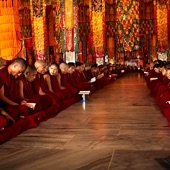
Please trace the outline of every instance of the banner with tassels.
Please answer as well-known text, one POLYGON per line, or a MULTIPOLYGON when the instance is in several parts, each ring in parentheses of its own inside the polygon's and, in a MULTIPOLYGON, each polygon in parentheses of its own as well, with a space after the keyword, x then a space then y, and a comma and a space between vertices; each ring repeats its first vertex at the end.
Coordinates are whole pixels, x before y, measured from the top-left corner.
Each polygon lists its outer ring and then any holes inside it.
POLYGON ((34 39, 33 37, 34 42, 36 57, 36 59, 40 60, 44 60, 46 59, 45 52, 47 45, 47 37, 46 26, 45 11, 46 5, 44 0, 40 0, 34 1, 36 0, 30 0, 31 18, 32 22, 32 26, 33 34, 32 32, 34 39))
POLYGON ((16 57, 16 55, 20 52, 21 48, 21 40, 19 19, 18 8, 18 3, 17 1, 7 0, 0 0, 0 57, 6 60, 11 60, 16 57))

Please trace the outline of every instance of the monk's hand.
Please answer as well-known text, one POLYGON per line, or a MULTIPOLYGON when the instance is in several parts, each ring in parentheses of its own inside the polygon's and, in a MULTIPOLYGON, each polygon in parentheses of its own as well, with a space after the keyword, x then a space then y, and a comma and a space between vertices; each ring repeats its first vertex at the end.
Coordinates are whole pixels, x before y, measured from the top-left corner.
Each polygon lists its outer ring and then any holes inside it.
POLYGON ((26 102, 28 101, 24 100, 22 102, 21 100, 21 105, 24 105, 28 103, 26 102))
POLYGON ((6 115, 6 119, 9 120, 11 120, 14 124, 15 122, 15 121, 10 115, 6 115))
POLYGON ((15 122, 15 121, 6 111, 2 110, 1 109, 1 114, 5 116, 7 120, 11 120, 14 124, 15 122))
POLYGON ((42 92, 40 92, 39 95, 46 95, 46 93, 42 92))

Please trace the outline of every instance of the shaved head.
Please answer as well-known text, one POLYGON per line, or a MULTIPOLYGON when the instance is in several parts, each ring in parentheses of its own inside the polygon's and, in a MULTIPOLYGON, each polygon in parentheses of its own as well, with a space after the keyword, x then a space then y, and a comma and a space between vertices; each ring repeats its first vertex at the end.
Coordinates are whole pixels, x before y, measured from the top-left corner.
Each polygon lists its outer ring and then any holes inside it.
POLYGON ((67 64, 63 62, 63 63, 60 64, 59 67, 61 70, 69 67, 68 66, 67 64))
POLYGON ((28 65, 25 71, 26 72, 33 72, 37 71, 36 67, 35 66, 30 64, 31 65, 28 65))
POLYGON ((16 78, 20 76, 25 70, 27 66, 27 63, 25 59, 21 58, 15 58, 12 62, 8 67, 8 73, 12 75, 16 78))
POLYGON ((28 65, 24 73, 24 75, 27 81, 31 82, 35 80, 33 79, 35 79, 37 74, 37 70, 34 65, 28 65))
POLYGON ((37 68, 45 64, 46 64, 44 60, 37 60, 34 64, 35 67, 37 68))
POLYGON ((45 61, 43 60, 37 60, 34 64, 34 65, 36 68, 38 73, 43 74, 45 74, 47 70, 47 66, 45 61))
POLYGON ((15 58, 12 62, 11 64, 14 65, 14 64, 18 64, 24 68, 28 67, 27 66, 27 63, 25 59, 21 58, 15 58))

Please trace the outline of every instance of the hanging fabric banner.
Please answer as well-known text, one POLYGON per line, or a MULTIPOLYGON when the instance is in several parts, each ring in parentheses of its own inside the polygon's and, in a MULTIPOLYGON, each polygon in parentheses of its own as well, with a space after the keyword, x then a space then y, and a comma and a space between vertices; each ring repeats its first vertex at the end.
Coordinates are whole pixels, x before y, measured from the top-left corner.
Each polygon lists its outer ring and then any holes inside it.
POLYGON ((47 45, 47 35, 46 26, 45 11, 46 5, 44 0, 40 0, 34 1, 36 0, 30 0, 31 17, 32 23, 33 36, 36 56, 36 59, 41 60, 46 60, 45 52, 47 45))
POLYGON ((65 33, 66 37, 66 51, 73 51, 73 43, 74 45, 73 41, 73 37, 74 39, 73 34, 73 29, 66 29, 66 35, 65 33))
POLYGON ((103 57, 104 55, 105 37, 105 1, 103 0, 91 0, 89 4, 90 16, 90 23, 92 39, 94 48, 94 56, 97 57, 103 57))
POLYGON ((73 32, 74 22, 74 15, 73 0, 65 0, 64 7, 64 13, 65 21, 66 37, 66 51, 73 51, 74 47, 74 36, 73 32))
POLYGON ((57 0, 55 6, 56 8, 55 13, 56 11, 55 17, 56 15, 55 22, 55 31, 56 43, 57 47, 56 45, 56 51, 57 53, 61 53, 62 45, 61 29, 62 28, 61 21, 61 12, 62 8, 61 5, 60 0, 57 0))
POLYGON ((74 16, 73 1, 74 0, 65 0, 65 5, 64 3, 65 10, 64 8, 65 14, 65 27, 68 29, 72 29, 74 25, 74 19, 73 21, 74 17, 72 16, 74 16))
POLYGON ((157 23, 157 30, 158 46, 158 51, 164 51, 168 50, 168 25, 167 18, 168 14, 167 5, 167 1, 165 0, 158 0, 157 3, 156 7, 157 23))
POLYGON ((61 10, 60 8, 61 16, 61 29, 62 27, 61 32, 62 47, 62 53, 64 54, 66 51, 66 35, 65 20, 65 14, 64 10, 65 10, 64 6, 65 2, 64 0, 59 1, 61 2, 61 10))
POLYGON ((78 10, 79 12, 78 4, 77 0, 74 0, 74 28, 73 33, 74 31, 74 50, 77 54, 79 50, 78 32, 78 10))
POLYGON ((130 51, 138 50, 139 48, 139 8, 139 1, 137 0, 116 0, 116 7, 117 5, 116 12, 116 24, 117 32, 118 46, 119 52, 130 51))
POLYGON ((0 57, 1 57, 6 60, 11 60, 17 56, 21 49, 21 41, 19 17, 18 8, 18 1, 8 0, 0 0, 0 57))
POLYGON ((48 7, 46 7, 46 15, 48 16, 45 16, 49 19, 47 19, 48 31, 48 45, 51 46, 55 46, 56 44, 55 38, 54 35, 54 30, 55 32, 54 27, 55 24, 54 19, 53 10, 53 6, 52 5, 48 5, 48 7))

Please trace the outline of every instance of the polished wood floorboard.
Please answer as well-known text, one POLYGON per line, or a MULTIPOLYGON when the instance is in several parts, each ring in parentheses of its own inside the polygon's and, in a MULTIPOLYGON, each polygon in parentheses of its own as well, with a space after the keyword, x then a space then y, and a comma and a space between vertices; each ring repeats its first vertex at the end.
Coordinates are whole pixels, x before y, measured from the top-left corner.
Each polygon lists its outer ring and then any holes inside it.
POLYGON ((164 157, 170 155, 170 128, 166 127, 167 121, 155 104, 153 99, 150 95, 143 76, 139 73, 130 73, 110 84, 89 97, 86 103, 78 102, 60 113, 55 117, 45 122, 42 122, 37 128, 28 130, 15 138, 8 141, 1 145, 0 146, 0 170, 161 170, 163 169, 154 159, 158 157, 164 157))

